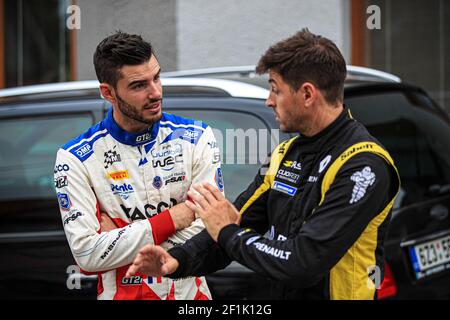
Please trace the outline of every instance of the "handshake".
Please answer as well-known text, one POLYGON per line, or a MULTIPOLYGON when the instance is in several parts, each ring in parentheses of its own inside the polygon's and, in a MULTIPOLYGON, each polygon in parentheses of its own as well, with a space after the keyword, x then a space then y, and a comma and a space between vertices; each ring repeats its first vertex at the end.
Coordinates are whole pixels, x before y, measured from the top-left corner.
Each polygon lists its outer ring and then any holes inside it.
MULTIPOLYGON (((193 189, 197 192, 189 191, 188 195, 192 201, 188 200, 175 206, 170 209, 170 214, 176 230, 181 230, 189 226, 195 219, 196 214, 201 218, 210 236, 217 242, 219 234, 222 228, 230 224, 240 224, 240 215, 236 208, 224 197, 220 190, 208 183, 194 185, 193 189)), ((169 254, 166 250, 159 246, 150 244, 142 247, 127 272, 126 278, 140 273, 155 277, 165 276, 176 271, 179 265, 178 261, 169 254)), ((118 228, 107 214, 102 212, 100 222, 102 231, 109 231, 118 228)))

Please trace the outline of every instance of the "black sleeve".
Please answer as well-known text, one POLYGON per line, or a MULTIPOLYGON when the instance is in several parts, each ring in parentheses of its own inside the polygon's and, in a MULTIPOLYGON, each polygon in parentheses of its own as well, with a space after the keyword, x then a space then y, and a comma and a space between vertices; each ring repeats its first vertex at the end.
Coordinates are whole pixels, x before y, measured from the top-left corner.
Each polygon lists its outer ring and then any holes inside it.
POLYGON ((390 165, 383 159, 373 154, 363 153, 349 160, 339 171, 325 196, 324 201, 302 226, 297 236, 284 241, 270 240, 251 230, 241 228, 236 225, 229 225, 221 230, 218 242, 231 259, 235 260, 253 270, 260 275, 269 277, 273 279, 296 284, 299 288, 311 286, 318 280, 338 262, 376 216, 385 208, 395 195, 398 187, 398 179, 390 165), (355 188, 355 181, 365 168, 369 168, 370 173, 364 181, 369 186, 364 190, 355 188))
MULTIPOLYGON (((172 274, 168 276, 171 278, 177 278, 189 276, 197 276, 206 275, 226 267, 231 261, 226 253, 209 235, 205 229, 201 232, 190 239, 183 245, 174 247, 168 251, 179 263, 179 268, 172 274)), ((241 227, 249 227, 262 232, 267 228, 266 202, 267 192, 259 193, 254 196, 264 182, 264 176, 267 166, 262 166, 254 180, 245 191, 240 194, 234 202, 235 207, 239 210, 247 204, 247 209, 242 214, 241 227)))
POLYGON ((179 266, 176 271, 167 276, 174 279, 189 276, 203 276, 221 269, 225 268, 231 261, 224 250, 213 240, 205 229, 187 241, 182 245, 174 247, 168 250, 169 254, 178 260, 179 266))
POLYGON ((240 226, 244 228, 251 228, 260 233, 265 233, 268 228, 267 203, 268 195, 270 188, 270 182, 265 180, 265 174, 270 164, 266 163, 259 170, 251 184, 247 188, 247 189, 238 196, 234 202, 234 205, 241 214, 241 219, 240 226))

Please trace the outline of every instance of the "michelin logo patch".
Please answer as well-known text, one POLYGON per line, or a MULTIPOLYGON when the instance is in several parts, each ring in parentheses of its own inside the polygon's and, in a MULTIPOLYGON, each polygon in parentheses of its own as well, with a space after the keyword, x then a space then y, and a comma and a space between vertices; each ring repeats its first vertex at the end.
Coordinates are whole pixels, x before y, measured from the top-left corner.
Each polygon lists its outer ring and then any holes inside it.
POLYGON ((283 183, 276 181, 275 182, 272 188, 273 189, 274 189, 289 195, 292 196, 294 196, 297 190, 297 188, 293 187, 283 183))
POLYGON ((355 182, 355 185, 352 192, 352 196, 349 202, 351 204, 358 202, 362 198, 363 198, 369 186, 373 185, 376 179, 376 175, 372 172, 370 167, 366 166, 360 171, 355 172, 350 179, 355 182))

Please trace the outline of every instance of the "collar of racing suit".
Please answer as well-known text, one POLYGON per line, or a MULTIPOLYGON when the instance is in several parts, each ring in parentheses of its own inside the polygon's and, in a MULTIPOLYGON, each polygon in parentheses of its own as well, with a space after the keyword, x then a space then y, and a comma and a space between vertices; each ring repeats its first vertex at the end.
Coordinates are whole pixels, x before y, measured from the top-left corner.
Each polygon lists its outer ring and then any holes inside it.
POLYGON ((148 127, 148 129, 138 133, 131 133, 124 130, 117 124, 113 117, 113 110, 111 107, 106 117, 103 121, 103 124, 108 130, 113 137, 118 141, 124 144, 128 145, 137 146, 145 144, 150 142, 154 140, 157 136, 159 129, 159 121, 155 122, 153 125, 148 127))
POLYGON ((294 142, 296 145, 301 146, 303 153, 316 153, 318 146, 324 147, 326 145, 330 144, 334 144, 343 128, 350 123, 353 119, 351 115, 350 110, 344 105, 344 109, 341 113, 331 124, 321 131, 315 135, 311 137, 302 136, 301 133, 298 137, 294 142))

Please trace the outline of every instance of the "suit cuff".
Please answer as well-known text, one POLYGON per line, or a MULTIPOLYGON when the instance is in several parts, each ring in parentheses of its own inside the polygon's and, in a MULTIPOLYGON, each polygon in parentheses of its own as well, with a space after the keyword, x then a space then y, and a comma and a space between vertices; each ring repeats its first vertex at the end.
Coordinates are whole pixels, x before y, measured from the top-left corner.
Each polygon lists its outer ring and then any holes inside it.
POLYGON ((188 256, 185 250, 184 249, 179 247, 180 246, 175 246, 168 250, 168 253, 174 258, 178 261, 178 268, 171 274, 166 275, 166 277, 173 279, 177 279, 178 278, 183 277, 188 261, 188 256))
POLYGON ((169 209, 168 209, 153 217, 148 219, 152 229, 152 233, 155 245, 159 245, 170 237, 170 236, 176 232, 175 226, 171 217, 169 209))
POLYGON ((233 235, 241 228, 238 225, 234 224, 229 224, 221 229, 219 233, 218 240, 218 244, 225 250, 226 250, 227 244, 230 239, 232 239, 233 235))

